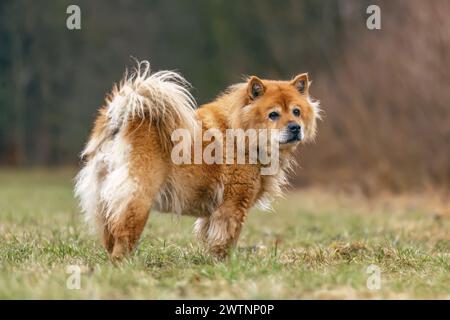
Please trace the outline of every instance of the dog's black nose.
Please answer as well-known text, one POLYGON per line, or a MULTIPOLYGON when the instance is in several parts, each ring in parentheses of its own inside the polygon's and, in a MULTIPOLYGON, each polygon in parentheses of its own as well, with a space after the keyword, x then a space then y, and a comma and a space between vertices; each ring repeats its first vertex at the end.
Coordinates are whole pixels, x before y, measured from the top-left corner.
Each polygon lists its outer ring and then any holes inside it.
POLYGON ((289 131, 290 131, 295 134, 298 134, 300 131, 300 125, 296 123, 292 122, 290 123, 289 123, 287 127, 289 131))

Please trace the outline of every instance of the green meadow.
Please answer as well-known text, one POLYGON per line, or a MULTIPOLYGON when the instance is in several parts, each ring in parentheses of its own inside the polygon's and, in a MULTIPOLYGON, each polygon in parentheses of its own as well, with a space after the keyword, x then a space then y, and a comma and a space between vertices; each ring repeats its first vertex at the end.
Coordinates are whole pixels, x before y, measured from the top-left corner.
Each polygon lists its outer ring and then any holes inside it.
POLYGON ((426 195, 392 196, 380 196, 368 199, 358 194, 347 194, 312 188, 290 192, 275 203, 273 213, 253 210, 250 214, 237 248, 233 252, 229 260, 218 263, 198 244, 192 232, 194 218, 152 213, 138 248, 134 255, 119 264, 111 263, 96 236, 88 232, 73 196, 73 170, 28 170, 14 171, 3 169, 0 173, 0 298, 5 299, 197 299, 369 299, 450 298, 450 218, 432 210, 426 195), (71 285, 74 274, 72 265, 79 271, 79 289, 71 285))

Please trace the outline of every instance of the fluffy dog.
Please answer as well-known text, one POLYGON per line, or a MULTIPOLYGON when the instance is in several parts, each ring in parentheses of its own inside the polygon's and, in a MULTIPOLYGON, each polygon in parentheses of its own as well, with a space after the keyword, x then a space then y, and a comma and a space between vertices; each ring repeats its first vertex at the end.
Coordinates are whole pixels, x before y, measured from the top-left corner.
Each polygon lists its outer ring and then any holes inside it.
MULTIPOLYGON (((134 249, 144 228, 151 209, 196 217, 195 232, 217 258, 225 258, 232 246, 236 244, 248 212, 255 205, 266 207, 273 198, 281 193, 287 182, 286 173, 293 159, 293 152, 299 143, 313 140, 316 132, 316 122, 319 117, 319 102, 310 98, 309 91, 310 82, 307 74, 301 74, 288 81, 262 80, 255 76, 249 78, 246 82, 233 85, 212 102, 197 108, 194 100, 188 90, 190 85, 179 74, 169 71, 162 71, 151 74, 148 62, 140 62, 132 75, 126 75, 119 85, 115 85, 106 99, 106 105, 101 108, 88 142, 82 154, 84 165, 76 178, 76 192, 87 221, 101 233, 104 246, 113 259, 120 259, 134 249), (250 163, 190 163, 174 164, 172 151, 174 147, 173 132, 181 128, 195 135, 200 130, 214 129, 220 133, 232 129, 276 129, 279 148, 279 168, 273 175, 261 175, 261 168, 265 166, 261 161, 250 163)), ((224 147, 224 143, 218 143, 219 149, 224 147)), ((200 148, 205 149, 206 145, 203 141, 200 148)))

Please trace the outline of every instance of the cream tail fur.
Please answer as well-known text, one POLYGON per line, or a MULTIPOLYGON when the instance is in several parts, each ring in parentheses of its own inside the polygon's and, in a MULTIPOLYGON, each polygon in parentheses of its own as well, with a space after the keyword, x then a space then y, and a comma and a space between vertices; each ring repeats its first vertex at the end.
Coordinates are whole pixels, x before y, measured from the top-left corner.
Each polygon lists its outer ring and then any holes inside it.
POLYGON ((136 185, 129 173, 129 157, 132 146, 125 137, 127 123, 132 119, 140 119, 158 127, 162 144, 166 149, 171 142, 170 137, 173 130, 177 128, 186 128, 192 131, 196 130, 197 123, 194 110, 197 105, 188 90, 190 85, 182 76, 175 72, 169 71, 162 71, 151 74, 148 61, 139 62, 137 67, 130 76, 126 74, 120 84, 114 88, 106 106, 107 123, 100 132, 92 135, 82 153, 82 157, 89 155, 88 160, 76 178, 75 194, 79 198, 81 209, 85 215, 86 221, 94 228, 99 225, 115 221, 127 207, 128 203, 136 189, 136 185))

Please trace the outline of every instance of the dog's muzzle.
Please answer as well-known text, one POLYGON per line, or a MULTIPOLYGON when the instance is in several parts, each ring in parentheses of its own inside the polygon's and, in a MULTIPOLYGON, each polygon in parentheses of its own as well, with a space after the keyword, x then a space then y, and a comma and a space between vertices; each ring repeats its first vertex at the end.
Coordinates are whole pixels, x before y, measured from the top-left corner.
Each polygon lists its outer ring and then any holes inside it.
POLYGON ((303 140, 303 128, 298 124, 294 122, 290 122, 286 127, 281 133, 280 136, 280 141, 279 139, 280 144, 286 144, 298 142, 302 140, 303 140))

